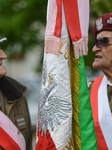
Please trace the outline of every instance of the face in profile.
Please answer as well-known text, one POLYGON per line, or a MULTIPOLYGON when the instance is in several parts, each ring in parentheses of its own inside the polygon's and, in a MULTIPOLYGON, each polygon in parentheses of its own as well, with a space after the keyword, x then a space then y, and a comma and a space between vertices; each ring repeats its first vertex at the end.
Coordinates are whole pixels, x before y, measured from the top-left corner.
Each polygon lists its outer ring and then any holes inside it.
POLYGON ((3 60, 7 58, 6 54, 5 54, 1 48, 0 49, 0 78, 5 75, 6 75, 7 72, 5 66, 3 64, 3 60))
POLYGON ((112 32, 110 31, 100 31, 102 32, 98 33, 96 39, 100 39, 102 39, 102 41, 100 40, 99 41, 97 40, 96 45, 94 45, 93 50, 93 51, 95 54, 95 58, 93 64, 92 63, 93 68, 98 69, 103 71, 104 73, 108 71, 112 71, 112 44, 111 46, 112 42, 112 39, 110 37, 112 37, 112 32), (104 37, 108 37, 110 38, 102 38, 104 37))

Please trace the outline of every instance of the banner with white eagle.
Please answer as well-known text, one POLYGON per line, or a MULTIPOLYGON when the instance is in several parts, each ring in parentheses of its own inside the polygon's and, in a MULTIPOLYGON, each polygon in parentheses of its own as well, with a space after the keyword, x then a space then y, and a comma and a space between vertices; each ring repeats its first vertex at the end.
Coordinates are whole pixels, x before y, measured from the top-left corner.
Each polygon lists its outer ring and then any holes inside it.
MULTIPOLYGON (((67 150, 82 149, 87 148, 86 150, 93 149, 91 150, 96 150, 97 145, 96 144, 96 138, 92 116, 91 110, 90 101, 89 97, 87 97, 83 105, 81 103, 80 96, 83 100, 80 90, 82 83, 85 88, 84 91, 87 89, 87 82, 79 82, 81 81, 79 73, 81 68, 85 78, 84 64, 82 67, 83 60, 80 64, 80 57, 82 60, 82 56, 87 54, 88 35, 89 13, 89 0, 82 1, 80 0, 68 0, 70 1, 62 0, 48 0, 47 17, 47 22, 45 36, 45 47, 43 65, 42 78, 39 103, 38 105, 37 124, 36 146, 35 150, 67 150), (80 126, 80 119, 83 113, 83 109, 86 103, 90 104, 86 111, 87 115, 89 110, 90 112, 88 120, 84 122, 84 126, 80 126), (86 131, 85 126, 89 122, 89 127, 86 131), (85 139, 80 136, 85 134, 85 139), (87 139, 88 137, 88 143, 91 146, 87 146, 87 139), (87 135, 89 129, 89 136, 87 135)), ((90 92, 87 90, 88 94, 90 92)))

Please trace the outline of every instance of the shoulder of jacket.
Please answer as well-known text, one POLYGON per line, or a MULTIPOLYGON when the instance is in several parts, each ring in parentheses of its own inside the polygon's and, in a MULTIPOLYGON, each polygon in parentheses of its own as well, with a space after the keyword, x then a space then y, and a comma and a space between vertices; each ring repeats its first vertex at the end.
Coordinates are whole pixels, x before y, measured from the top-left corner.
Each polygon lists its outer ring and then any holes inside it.
POLYGON ((23 97, 23 94, 26 92, 27 88, 23 85, 19 83, 19 82, 12 78, 7 76, 2 76, 4 77, 0 78, 0 89, 5 96, 6 96, 8 101, 11 102, 12 102, 19 99, 22 95, 23 97))

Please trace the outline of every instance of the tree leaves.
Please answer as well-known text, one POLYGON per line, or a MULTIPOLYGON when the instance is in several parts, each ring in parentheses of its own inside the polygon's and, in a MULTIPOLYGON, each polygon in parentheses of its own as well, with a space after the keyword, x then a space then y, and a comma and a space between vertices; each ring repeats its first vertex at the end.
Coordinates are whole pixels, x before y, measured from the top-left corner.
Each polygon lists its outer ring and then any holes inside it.
POLYGON ((9 41, 4 44, 3 45, 4 50, 9 51, 8 56, 9 59, 16 59, 20 57, 18 57, 16 58, 17 55, 20 55, 24 57, 25 53, 26 53, 30 50, 33 50, 33 46, 40 44, 41 45, 44 47, 44 37, 42 38, 40 38, 40 31, 45 28, 46 18, 47 4, 47 0, 9 0, 0 0, 0 36, 7 37, 9 41), (35 23, 38 27, 37 28, 33 28, 35 23), (17 47, 18 47, 20 48, 19 52, 17 47), (42 26, 38 26, 38 24, 40 25, 42 26), (39 33, 39 37, 38 35, 39 33))
MULTIPOLYGON (((47 5, 47 0, 0 0, 0 36, 5 36, 8 38, 8 42, 4 44, 2 44, 2 48, 8 52, 8 58, 11 59, 15 59, 24 58, 24 55, 29 51, 33 50, 33 46, 34 47, 39 44, 42 48, 43 50, 44 48, 44 31, 46 23, 47 5)), ((108 13, 112 11, 112 4, 111 0, 90 0, 90 13, 89 34, 89 55, 84 57, 85 61, 85 65, 86 65, 91 67, 94 57, 92 50, 93 45, 93 41, 92 28, 95 21, 99 16, 105 13, 108 13)))

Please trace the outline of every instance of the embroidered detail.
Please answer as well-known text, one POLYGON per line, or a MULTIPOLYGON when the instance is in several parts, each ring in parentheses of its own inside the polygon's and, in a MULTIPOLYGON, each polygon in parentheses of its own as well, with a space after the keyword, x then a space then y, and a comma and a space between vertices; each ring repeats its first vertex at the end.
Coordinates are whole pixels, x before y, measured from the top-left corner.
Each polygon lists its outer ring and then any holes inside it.
POLYGON ((72 103, 67 100, 60 97, 58 95, 54 96, 50 95, 52 91, 56 89, 57 85, 56 81, 55 80, 55 75, 52 75, 51 80, 51 84, 47 84, 48 82, 48 78, 44 76, 48 75, 47 74, 45 61, 44 63, 43 70, 45 73, 43 72, 43 76, 42 87, 40 93, 40 98, 38 106, 38 110, 37 121, 39 124, 39 132, 44 131, 45 136, 46 136, 47 130, 48 128, 54 131, 55 127, 59 126, 63 120, 67 119, 69 117, 69 113, 71 113, 72 109, 72 103))
POLYGON ((61 150, 65 150, 65 148, 68 150, 72 150, 73 148, 73 141, 71 137, 70 140, 68 143, 69 144, 64 146, 66 147, 61 149, 61 150))
POLYGON ((59 53, 63 54, 64 53, 60 51, 61 49, 67 41, 65 39, 61 44, 60 46, 59 53))
POLYGON ((70 47, 68 46, 64 54, 65 59, 68 59, 69 57, 69 53, 70 47), (65 55, 68 53, 68 56, 65 55))
POLYGON ((38 106, 40 108, 45 104, 46 100, 45 100, 49 94, 56 85, 56 83, 54 83, 54 81, 51 77, 51 80, 53 80, 52 83, 53 84, 48 85, 47 88, 46 87, 43 91, 42 88, 43 90, 43 86, 45 86, 47 79, 47 74, 46 63, 47 62, 43 61, 43 65, 42 78, 41 89, 40 94, 40 98, 38 106))
POLYGON ((108 19, 107 22, 108 24, 112 24, 112 18, 111 16, 109 21, 108 19))
MULTIPOLYGON (((71 112, 72 108, 72 107, 71 103, 66 100, 63 99, 59 97, 51 96, 52 97, 48 98, 49 99, 45 101, 47 102, 43 105, 44 106, 40 108, 38 112, 38 119, 40 119, 39 127, 39 131, 40 133, 42 129, 44 129, 44 133, 46 137, 47 128, 48 130, 48 124, 50 128, 53 132, 54 130, 54 126, 59 126, 61 124, 61 120, 64 120, 69 117, 69 114, 67 113, 71 112)), ((38 121, 39 123, 39 120, 38 121)))
MULTIPOLYGON (((68 46, 64 53, 64 57, 64 58, 68 60, 68 65, 69 67, 69 63, 70 51, 70 46, 68 46)), ((63 51, 62 53, 61 49, 67 41, 68 40, 65 40, 61 43, 59 53, 62 54, 63 54, 63 51)))
POLYGON ((79 68, 80 62, 78 60, 74 59, 74 52, 72 48, 71 51, 71 66, 72 64, 71 69, 71 77, 72 81, 71 79, 72 87, 72 98, 73 114, 73 124, 72 122, 73 126, 73 140, 75 147, 75 148, 80 150, 81 146, 81 143, 80 138, 81 138, 80 134, 80 130, 79 115, 79 110, 80 102, 79 100, 80 94, 79 90, 80 84, 79 72, 79 68))
POLYGON ((100 19, 96 20, 96 27, 99 32, 103 27, 102 20, 102 19, 101 17, 100 19))
POLYGON ((46 80, 47 76, 47 74, 46 63, 47 62, 43 61, 43 65, 42 76, 42 84, 41 82, 42 85, 40 86, 45 85, 46 80))
POLYGON ((49 79, 48 83, 51 84, 51 80, 52 76, 50 75, 49 74, 49 79))
POLYGON ((50 93, 54 88, 56 85, 53 81, 51 84, 46 87, 48 88, 43 89, 40 93, 40 98, 38 108, 39 106, 39 109, 43 107, 46 102, 46 100, 48 97, 50 93))

